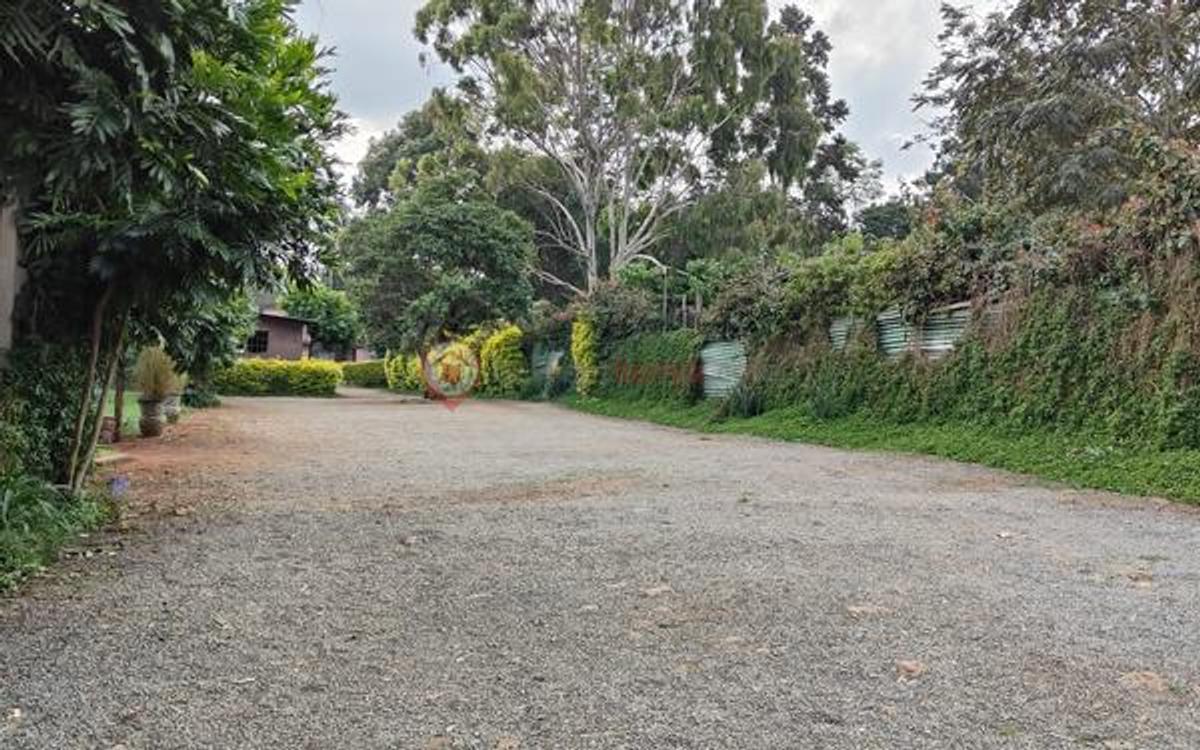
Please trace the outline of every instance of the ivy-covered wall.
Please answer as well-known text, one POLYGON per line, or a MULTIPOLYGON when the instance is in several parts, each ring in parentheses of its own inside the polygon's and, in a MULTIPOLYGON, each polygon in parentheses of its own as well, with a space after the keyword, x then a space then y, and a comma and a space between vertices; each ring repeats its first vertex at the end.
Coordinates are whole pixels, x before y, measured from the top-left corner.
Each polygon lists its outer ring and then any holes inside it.
POLYGON ((1018 429, 1058 429, 1092 433, 1116 443, 1133 442, 1167 448, 1200 448, 1200 361, 1191 345, 1190 323, 1165 311, 1152 309, 1098 288, 1046 288, 1012 304, 1001 314, 981 309, 969 334, 952 355, 935 362, 914 355, 891 361, 875 351, 869 332, 854 339, 845 352, 835 352, 816 333, 804 344, 778 339, 762 345, 752 359, 747 378, 728 406, 732 415, 747 416, 777 408, 798 407, 814 418, 825 419, 861 414, 890 422, 965 421, 1018 429))

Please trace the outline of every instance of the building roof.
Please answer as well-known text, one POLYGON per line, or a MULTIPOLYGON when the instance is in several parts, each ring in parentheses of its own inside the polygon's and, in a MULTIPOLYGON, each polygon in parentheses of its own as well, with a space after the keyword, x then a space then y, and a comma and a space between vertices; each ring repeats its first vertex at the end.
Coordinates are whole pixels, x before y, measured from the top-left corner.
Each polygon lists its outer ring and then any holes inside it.
POLYGON ((310 319, 290 315, 278 308, 264 308, 259 310, 259 315, 262 316, 310 324, 314 322, 310 319))

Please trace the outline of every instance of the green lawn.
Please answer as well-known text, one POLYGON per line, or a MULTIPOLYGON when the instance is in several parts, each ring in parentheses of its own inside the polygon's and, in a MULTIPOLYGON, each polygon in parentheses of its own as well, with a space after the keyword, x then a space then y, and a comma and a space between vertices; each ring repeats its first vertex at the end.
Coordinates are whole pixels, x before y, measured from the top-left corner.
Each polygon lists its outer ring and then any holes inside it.
MULTIPOLYGON (((122 418, 122 435, 126 437, 136 437, 139 433, 140 407, 137 400, 139 396, 138 392, 127 390, 124 395, 124 408, 122 418)), ((110 390, 105 405, 105 416, 115 416, 115 393, 110 390)))
POLYGON ((707 432, 745 434, 845 448, 927 454, 1000 468, 1066 483, 1075 487, 1111 490, 1131 494, 1160 496, 1200 505, 1200 450, 1170 451, 1115 445, 1088 435, 1057 432, 1017 432, 967 424, 889 424, 861 417, 816 421, 800 409, 778 409, 755 418, 718 421, 712 418, 714 405, 706 402, 691 406, 606 398, 581 399, 573 396, 565 401, 570 407, 596 414, 636 419, 707 432))

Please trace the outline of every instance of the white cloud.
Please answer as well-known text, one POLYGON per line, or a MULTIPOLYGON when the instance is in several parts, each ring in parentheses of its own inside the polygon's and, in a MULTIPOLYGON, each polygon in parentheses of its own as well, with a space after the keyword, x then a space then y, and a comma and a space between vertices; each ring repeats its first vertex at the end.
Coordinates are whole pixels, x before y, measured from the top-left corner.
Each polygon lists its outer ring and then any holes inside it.
POLYGON ((395 124, 392 120, 379 121, 352 117, 349 122, 351 130, 334 144, 333 151, 339 163, 339 173, 343 184, 348 186, 356 171, 357 165, 366 154, 370 141, 380 136, 395 124))

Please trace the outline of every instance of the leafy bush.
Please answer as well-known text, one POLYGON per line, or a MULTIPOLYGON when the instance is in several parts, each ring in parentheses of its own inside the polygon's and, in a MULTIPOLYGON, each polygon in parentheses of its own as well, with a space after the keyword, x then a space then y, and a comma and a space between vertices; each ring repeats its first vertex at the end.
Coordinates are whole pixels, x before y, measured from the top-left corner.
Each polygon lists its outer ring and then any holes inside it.
POLYGON ((311 338, 329 351, 343 352, 351 350, 364 333, 357 308, 346 292, 317 284, 307 288, 292 287, 279 301, 287 314, 310 321, 311 338))
POLYGON ((385 360, 374 360, 365 362, 345 363, 341 364, 345 384, 366 388, 388 388, 388 381, 385 369, 385 360))
POLYGON ((578 394, 585 397, 593 395, 599 383, 600 372, 599 368, 597 335, 595 325, 588 319, 577 319, 572 323, 571 348, 571 355, 575 377, 575 386, 578 394))
POLYGON ((702 382, 699 370, 699 356, 703 338, 699 332, 686 329, 663 333, 647 333, 633 336, 617 343, 611 357, 605 364, 605 392, 638 398, 652 398, 690 402, 699 395, 702 382))
POLYGON ((482 385, 485 392, 491 395, 512 397, 520 394, 530 378, 530 370, 522 348, 523 334, 520 328, 514 325, 508 325, 497 331, 487 338, 481 349, 480 362, 482 385))
POLYGON ((576 318, 586 318, 593 327, 596 338, 595 346, 599 359, 606 359, 615 343, 647 331, 661 330, 663 326, 660 303, 653 294, 645 290, 610 283, 599 286, 587 301, 576 310, 576 318))
POLYGON ((107 509, 103 504, 90 497, 68 498, 43 481, 16 473, 0 473, 0 591, 9 588, 53 559, 58 549, 81 531, 100 525, 106 519, 107 509))
POLYGON ((751 341, 761 340, 778 331, 787 321, 788 311, 785 293, 786 270, 776 266, 763 264, 748 267, 728 281, 715 296, 714 302, 705 309, 701 326, 711 338, 751 341))
POLYGON ((750 418, 758 416, 766 411, 765 399, 761 390, 754 384, 743 380, 720 402, 715 416, 719 419, 736 418, 750 418))
POLYGON ((336 394, 336 387, 342 380, 342 368, 335 362, 311 359, 295 361, 272 359, 243 359, 215 374, 214 382, 220 393, 227 395, 266 396, 332 396, 336 394))
POLYGON ((425 380, 420 359, 416 354, 397 354, 386 357, 384 367, 387 386, 390 390, 401 392, 419 392, 425 390, 425 380))
POLYGON ((69 454, 79 400, 86 373, 86 352, 76 348, 25 343, 9 352, 7 364, 0 369, 0 464, 11 470, 17 470, 53 482, 66 481, 65 459, 69 454))

